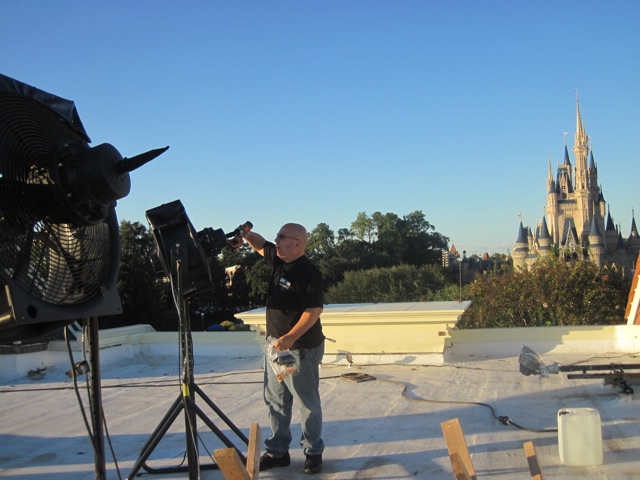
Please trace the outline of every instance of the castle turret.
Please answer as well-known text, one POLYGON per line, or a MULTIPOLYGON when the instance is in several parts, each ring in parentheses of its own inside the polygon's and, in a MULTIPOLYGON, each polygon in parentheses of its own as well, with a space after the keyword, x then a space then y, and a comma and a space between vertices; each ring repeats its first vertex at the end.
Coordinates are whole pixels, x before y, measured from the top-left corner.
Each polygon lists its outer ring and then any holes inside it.
POLYGON ((598 267, 600 270, 604 264, 604 260, 605 248, 603 242, 602 236, 598 228, 597 221, 596 217, 594 216, 591 223, 591 227, 588 238, 589 244, 589 253, 592 260, 598 267))
POLYGON ((551 163, 550 156, 548 156, 548 166, 547 187, 547 193, 549 194, 553 193, 555 194, 556 189, 556 185, 553 176, 552 168, 551 163))
POLYGON ((635 219, 634 213, 632 210, 632 219, 631 230, 630 235, 628 239, 628 249, 629 253, 632 257, 633 264, 635 264, 636 259, 640 250, 640 236, 637 229, 635 219))
POLYGON ((593 206, 591 199, 590 185, 589 180, 589 171, 587 163, 587 159, 589 151, 588 138, 581 117, 577 93, 576 95, 576 131, 574 135, 574 143, 573 150, 576 162, 575 167, 575 179, 574 186, 575 190, 576 210, 574 216, 574 223, 582 244, 587 243, 587 239, 590 228, 590 220, 592 216, 593 206))
POLYGON ((552 243, 552 239, 547 226, 546 218, 544 216, 539 230, 538 241, 538 249, 540 257, 548 257, 552 243))
POLYGON ((571 194, 574 192, 573 186, 572 165, 569 158, 568 149, 565 144, 564 159, 563 164, 559 165, 558 168, 556 184, 562 199, 566 199, 571 194))
POLYGON ((588 172, 588 187, 591 192, 597 197, 599 194, 598 176, 597 169, 594 159, 593 154, 593 150, 590 151, 590 156, 588 172))
POLYGON ((610 210, 607 215, 606 225, 605 230, 605 245, 606 253, 610 255, 614 254, 617 246, 618 240, 618 232, 617 232, 611 216, 610 210))
POLYGON ((581 117, 577 93, 576 95, 576 131, 574 135, 574 144, 573 151, 576 159, 575 174, 575 190, 577 191, 588 190, 588 170, 587 166, 588 144, 588 138, 581 117))
POLYGON ((526 269, 526 258, 529 252, 528 245, 528 238, 527 229, 523 225, 521 220, 519 227, 518 236, 514 246, 513 253, 513 263, 515 268, 522 269, 526 269))

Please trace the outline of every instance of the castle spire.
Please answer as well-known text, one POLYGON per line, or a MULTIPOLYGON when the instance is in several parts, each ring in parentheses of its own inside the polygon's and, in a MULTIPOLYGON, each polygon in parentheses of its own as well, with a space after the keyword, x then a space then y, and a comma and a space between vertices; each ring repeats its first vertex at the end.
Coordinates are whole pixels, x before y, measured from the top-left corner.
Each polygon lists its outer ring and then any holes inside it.
POLYGON ((550 193, 554 193, 556 189, 555 181, 554 181, 551 162, 550 155, 550 153, 548 153, 548 169, 547 188, 547 192, 550 193))
POLYGON ((576 130, 574 140, 575 145, 579 146, 588 147, 588 138, 586 133, 584 127, 581 116, 579 105, 578 93, 576 90, 576 130))

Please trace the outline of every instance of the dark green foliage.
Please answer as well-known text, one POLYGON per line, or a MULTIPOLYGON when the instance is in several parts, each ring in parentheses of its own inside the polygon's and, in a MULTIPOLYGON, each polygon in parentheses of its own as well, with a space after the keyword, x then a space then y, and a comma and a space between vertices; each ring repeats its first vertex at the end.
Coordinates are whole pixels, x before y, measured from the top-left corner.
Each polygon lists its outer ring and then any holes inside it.
POLYGON ((325 298, 326 303, 383 303, 429 301, 437 291, 441 290, 447 282, 446 277, 440 267, 431 265, 419 267, 407 265, 346 272, 343 281, 330 287, 325 298))
MULTIPOLYGON (((555 257, 537 262, 530 271, 516 271, 507 255, 494 254, 488 263, 478 258, 469 258, 470 264, 488 264, 466 282, 441 267, 442 251, 447 249, 448 238, 437 232, 419 210, 402 217, 392 213, 359 214, 349 229, 341 228, 336 235, 326 223, 320 223, 310 232, 306 255, 320 268, 325 283, 325 303, 366 303, 471 300, 471 306, 457 325, 462 328, 603 324, 621 324, 630 286, 616 270, 601 274, 591 262, 567 261, 555 257)), ((113 326, 135 323, 149 323, 159 330, 176 330, 177 316, 169 284, 153 273, 149 258, 155 250, 153 235, 140 224, 123 221, 121 225, 122 263, 118 284, 124 307, 124 315, 107 320, 113 326)), ((212 288, 191 298, 193 310, 214 312, 209 315, 227 319, 237 312, 264 306, 271 269, 247 244, 236 250, 224 249, 218 257, 209 259, 213 282, 212 288), (234 273, 228 275, 224 268, 230 268, 234 273)))
POLYGON ((566 325, 602 325, 623 323, 623 317, 630 286, 618 272, 600 273, 593 263, 584 261, 570 262, 555 258, 551 258, 538 261, 530 271, 521 271, 509 268, 493 274, 480 277, 465 291, 472 303, 457 326, 466 328, 508 327, 566 325))
POLYGON ((111 327, 149 323, 157 329, 166 330, 171 325, 177 325, 177 315, 170 292, 169 284, 165 282, 155 273, 150 260, 156 249, 153 235, 139 222, 122 221, 120 225, 121 251, 121 263, 117 282, 117 286, 123 306, 123 315, 101 319, 101 327, 111 327))
POLYGON ((401 218, 397 214, 376 212, 370 217, 364 212, 360 212, 350 229, 339 229, 337 241, 333 232, 327 224, 321 223, 310 233, 307 254, 322 272, 326 290, 343 281, 347 272, 396 267, 402 265, 409 265, 417 267, 425 265, 440 265, 442 250, 447 248, 448 239, 434 230, 421 211, 415 211, 401 218))
POLYGON ((250 251, 242 262, 242 269, 245 275, 245 279, 247 291, 247 300, 243 305, 247 308, 255 308, 264 306, 271 274, 271 270, 267 263, 263 261, 260 255, 250 250, 250 247, 245 247, 250 251))

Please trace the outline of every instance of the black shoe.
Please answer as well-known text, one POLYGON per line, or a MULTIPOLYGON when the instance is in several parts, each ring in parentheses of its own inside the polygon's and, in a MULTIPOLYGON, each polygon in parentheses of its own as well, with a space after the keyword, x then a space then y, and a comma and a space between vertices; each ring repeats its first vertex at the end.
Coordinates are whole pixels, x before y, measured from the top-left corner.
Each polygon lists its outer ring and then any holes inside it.
POLYGON ((321 472, 322 468, 322 454, 316 455, 306 455, 306 458, 304 466, 304 473, 309 474, 315 474, 321 472))
POLYGON ((260 459, 259 470, 262 471, 277 467, 285 467, 290 465, 290 458, 289 451, 280 457, 275 457, 267 452, 262 455, 260 459))

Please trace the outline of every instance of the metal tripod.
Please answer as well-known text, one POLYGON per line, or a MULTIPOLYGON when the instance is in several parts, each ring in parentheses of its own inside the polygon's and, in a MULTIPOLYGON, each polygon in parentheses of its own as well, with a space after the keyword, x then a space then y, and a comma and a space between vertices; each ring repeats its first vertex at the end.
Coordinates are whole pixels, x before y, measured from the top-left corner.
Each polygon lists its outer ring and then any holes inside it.
POLYGON ((133 479, 142 467, 149 473, 169 473, 185 471, 189 471, 189 480, 195 480, 199 479, 200 470, 218 468, 217 464, 199 465, 197 418, 201 419, 222 442, 229 448, 235 448, 244 463, 246 457, 206 415, 196 403, 196 395, 200 397, 235 434, 247 445, 249 440, 202 390, 195 382, 193 371, 194 361, 189 309, 190 301, 183 294, 184 267, 187 263, 186 250, 177 245, 173 253, 175 257, 174 263, 176 283, 174 290, 174 299, 179 312, 180 342, 180 350, 183 369, 181 383, 181 392, 142 449, 141 454, 127 478, 129 480, 133 479), (145 463, 178 416, 184 410, 185 425, 187 466, 170 467, 158 469, 149 468, 145 463))

